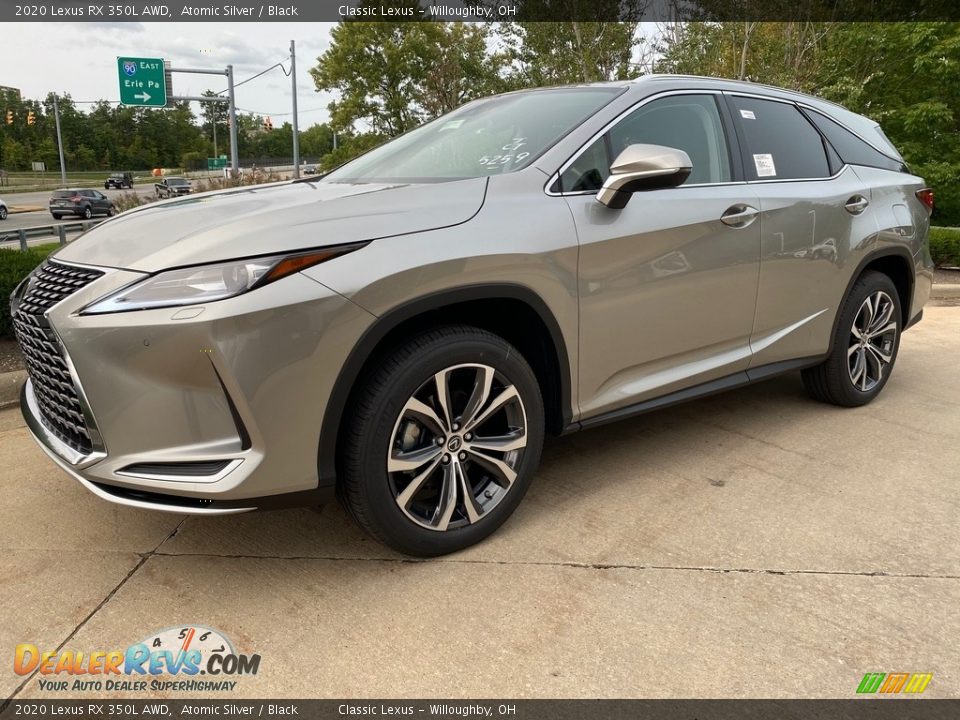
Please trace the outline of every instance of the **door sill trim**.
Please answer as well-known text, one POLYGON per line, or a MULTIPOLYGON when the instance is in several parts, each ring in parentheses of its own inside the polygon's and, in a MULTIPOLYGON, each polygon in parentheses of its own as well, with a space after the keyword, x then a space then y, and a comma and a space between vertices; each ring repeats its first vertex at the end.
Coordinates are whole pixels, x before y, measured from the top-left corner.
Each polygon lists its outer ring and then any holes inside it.
POLYGON ((782 374, 818 365, 825 359, 826 355, 821 355, 776 362, 741 371, 710 381, 676 391, 654 398, 579 420, 568 425, 563 434, 597 426, 658 410, 682 403, 766 380, 782 374))

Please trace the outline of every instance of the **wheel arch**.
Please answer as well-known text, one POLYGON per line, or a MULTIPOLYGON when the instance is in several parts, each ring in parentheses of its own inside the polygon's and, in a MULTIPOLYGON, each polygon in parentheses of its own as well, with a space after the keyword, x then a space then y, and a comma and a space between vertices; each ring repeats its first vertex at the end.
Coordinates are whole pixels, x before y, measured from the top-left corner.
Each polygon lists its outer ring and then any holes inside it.
POLYGON ((838 306, 833 322, 830 351, 832 351, 843 305, 857 280, 866 272, 872 270, 880 272, 888 276, 897 288, 901 303, 901 331, 907 327, 911 314, 912 299, 915 282, 913 257, 907 249, 902 247, 889 247, 876 250, 862 258, 855 271, 852 273, 838 306))
POLYGON ((481 284, 436 292, 410 301, 379 317, 363 335, 351 351, 336 380, 323 416, 318 451, 318 472, 320 487, 335 485, 337 454, 341 429, 351 396, 366 373, 398 341, 419 330, 447 323, 474 325, 499 335, 517 347, 535 372, 543 395, 547 430, 557 435, 570 424, 572 416, 571 387, 569 356, 559 323, 545 301, 536 293, 525 286, 513 284, 481 284))

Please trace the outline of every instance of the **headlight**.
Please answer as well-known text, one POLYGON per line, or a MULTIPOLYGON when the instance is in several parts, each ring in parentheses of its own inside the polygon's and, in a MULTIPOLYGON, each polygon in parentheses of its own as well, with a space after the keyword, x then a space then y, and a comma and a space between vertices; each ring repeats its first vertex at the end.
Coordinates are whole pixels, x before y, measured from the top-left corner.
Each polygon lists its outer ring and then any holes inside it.
POLYGON ((158 273, 96 301, 82 310, 80 314, 99 314, 168 307, 203 304, 236 296, 317 264, 363 247, 367 243, 357 243, 291 255, 259 258, 178 269, 158 273))

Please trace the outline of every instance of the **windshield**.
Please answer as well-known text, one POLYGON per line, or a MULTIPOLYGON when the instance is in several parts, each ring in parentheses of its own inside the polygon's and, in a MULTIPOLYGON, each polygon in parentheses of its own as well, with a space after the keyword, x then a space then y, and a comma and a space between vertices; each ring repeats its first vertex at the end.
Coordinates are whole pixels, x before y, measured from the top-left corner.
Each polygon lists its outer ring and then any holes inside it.
POLYGON ((580 87, 543 90, 500 96, 473 102, 414 130, 344 165, 327 175, 323 180, 331 182, 431 182, 479 177, 515 171, 527 166, 558 140, 622 92, 622 87, 580 87))
POLYGON ((182 178, 170 178, 166 181, 168 185, 184 185, 188 184, 188 181, 182 178))

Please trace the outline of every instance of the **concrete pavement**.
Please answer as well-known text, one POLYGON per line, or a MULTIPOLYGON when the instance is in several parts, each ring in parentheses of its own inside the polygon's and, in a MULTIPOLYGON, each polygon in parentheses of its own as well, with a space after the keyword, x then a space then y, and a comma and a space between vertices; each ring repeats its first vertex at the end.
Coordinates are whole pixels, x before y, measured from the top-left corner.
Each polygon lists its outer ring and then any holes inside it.
POLYGON ((28 437, 16 410, 0 413, 0 652, 9 654, 0 676, 0 694, 58 698, 10 671, 9 659, 17 642, 89 651, 123 648, 158 629, 194 623, 220 628, 244 652, 262 655, 260 674, 242 679, 232 697, 686 697, 852 697, 864 672, 933 672, 926 697, 960 697, 960 487, 960 393, 956 359, 960 353, 960 307, 928 307, 924 321, 905 334, 894 376, 876 403, 848 411, 809 401, 795 375, 549 442, 536 482, 515 516, 487 542, 451 557, 421 562, 402 558, 365 537, 337 506, 206 519, 144 512, 109 505, 91 496, 44 457, 28 437))

